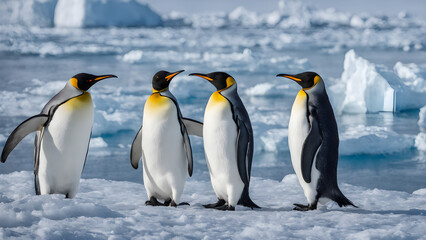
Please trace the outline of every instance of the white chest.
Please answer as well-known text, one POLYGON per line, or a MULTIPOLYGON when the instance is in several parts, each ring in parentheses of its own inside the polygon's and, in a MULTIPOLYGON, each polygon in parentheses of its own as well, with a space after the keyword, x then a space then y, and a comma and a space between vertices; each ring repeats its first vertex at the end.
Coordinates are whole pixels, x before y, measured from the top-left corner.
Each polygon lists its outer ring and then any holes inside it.
POLYGON ((228 175, 235 172, 239 176, 237 171, 236 150, 236 146, 237 128, 232 115, 231 106, 227 99, 226 99, 218 93, 214 93, 211 97, 206 108, 204 117, 203 138, 205 151, 210 172, 212 176, 228 175))
POLYGON ((315 168, 315 159, 312 166, 311 175, 311 183, 306 183, 303 179, 301 167, 301 158, 303 149, 303 145, 307 136, 309 132, 310 126, 308 120, 308 114, 307 103, 308 99, 306 94, 302 89, 298 94, 294 102, 291 113, 289 125, 289 133, 288 140, 291 157, 292 164, 299 181, 299 182, 304 190, 305 195, 307 198, 309 203, 312 203, 315 199, 317 193, 316 190, 318 179, 320 175, 319 171, 315 168))
POLYGON ((72 99, 58 107, 50 123, 44 130, 43 137, 40 148, 39 169, 39 174, 41 191, 65 192, 77 188, 86 157, 90 139, 93 122, 94 110, 90 94, 86 92, 82 96, 72 99))

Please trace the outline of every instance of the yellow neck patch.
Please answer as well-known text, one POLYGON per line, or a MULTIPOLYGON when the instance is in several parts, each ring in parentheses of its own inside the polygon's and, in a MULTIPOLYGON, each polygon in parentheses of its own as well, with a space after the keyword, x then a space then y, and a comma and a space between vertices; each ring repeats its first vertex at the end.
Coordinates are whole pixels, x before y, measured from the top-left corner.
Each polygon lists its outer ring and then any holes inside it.
POLYGON ((78 80, 75 78, 71 78, 70 81, 71 85, 80 90, 81 90, 78 86, 78 80))
POLYGON ((219 103, 227 100, 226 99, 226 98, 221 95, 220 92, 221 91, 217 91, 215 92, 211 95, 210 100, 214 103, 219 103))
POLYGON ((228 88, 236 83, 235 79, 231 77, 228 77, 226 80, 227 88, 228 88))
POLYGON ((149 109, 149 111, 161 110, 161 107, 164 107, 168 105, 165 105, 170 103, 169 98, 161 96, 159 92, 154 92, 147 100, 145 106, 145 108, 149 109))
POLYGON ((71 99, 64 104, 67 108, 72 109, 76 109, 82 107, 87 105, 85 104, 91 104, 92 100, 91 101, 91 96, 89 92, 84 92, 83 94, 77 97, 71 99))

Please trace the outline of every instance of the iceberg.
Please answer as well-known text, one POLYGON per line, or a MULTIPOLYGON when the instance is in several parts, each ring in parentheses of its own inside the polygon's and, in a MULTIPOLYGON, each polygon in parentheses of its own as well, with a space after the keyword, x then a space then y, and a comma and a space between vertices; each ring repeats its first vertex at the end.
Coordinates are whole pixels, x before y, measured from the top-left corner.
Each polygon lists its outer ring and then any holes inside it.
POLYGON ((58 0, 3 0, 0 7, 0 23, 17 24, 28 26, 53 27, 53 22, 55 7, 58 0))
POLYGON ((56 27, 109 27, 113 26, 124 27, 129 27, 144 26, 151 27, 160 25, 162 21, 161 17, 146 4, 141 3, 135 0, 59 0, 56 6, 54 17, 54 23, 56 27))
MULTIPOLYGON (((354 50, 350 50, 345 54, 344 66, 344 70, 341 78, 340 87, 334 87, 334 89, 344 89, 342 93, 332 90, 331 92, 337 94, 343 94, 345 97, 331 97, 331 99, 343 99, 343 101, 332 104, 336 107, 336 113, 359 113, 389 111, 400 111, 410 109, 418 109, 426 104, 426 93, 425 88, 411 87, 424 84, 424 80, 420 81, 419 79, 406 81, 402 79, 393 71, 388 69, 384 66, 372 63, 356 54, 354 50)), ((397 62, 396 68, 400 74, 404 74, 400 66, 397 62)))

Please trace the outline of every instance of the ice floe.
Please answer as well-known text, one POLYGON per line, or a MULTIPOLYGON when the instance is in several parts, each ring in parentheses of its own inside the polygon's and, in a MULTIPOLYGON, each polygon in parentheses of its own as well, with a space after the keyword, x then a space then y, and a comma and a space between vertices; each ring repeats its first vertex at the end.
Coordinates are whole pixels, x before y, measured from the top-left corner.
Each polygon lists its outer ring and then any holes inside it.
POLYGON ((309 238, 324 239, 348 237, 352 239, 363 238, 422 238, 426 233, 424 226, 426 207, 425 189, 419 189, 411 193, 364 188, 343 183, 340 186, 345 195, 361 208, 339 208, 335 203, 329 203, 312 212, 292 212, 292 203, 305 203, 305 198, 294 174, 287 175, 281 182, 256 178, 251 179, 251 198, 263 208, 258 211, 238 206, 235 212, 227 212, 205 209, 201 205, 217 200, 209 182, 205 181, 188 180, 181 200, 189 202, 192 206, 175 208, 145 206, 146 194, 142 184, 120 181, 112 181, 100 179, 82 179, 79 192, 75 199, 66 199, 61 195, 53 195, 35 196, 32 183, 33 179, 33 172, 14 172, 0 176, 0 237, 4 239, 15 238, 49 239, 64 238, 94 239, 105 238, 113 239, 134 238, 234 238, 238 239, 279 238, 309 238))

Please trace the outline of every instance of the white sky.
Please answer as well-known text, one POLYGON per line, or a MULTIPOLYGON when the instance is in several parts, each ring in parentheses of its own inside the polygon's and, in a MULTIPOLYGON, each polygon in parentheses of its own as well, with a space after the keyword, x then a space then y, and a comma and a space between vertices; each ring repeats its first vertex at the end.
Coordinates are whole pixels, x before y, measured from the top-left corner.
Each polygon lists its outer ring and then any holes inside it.
MULTIPOLYGON (((405 11, 411 14, 422 16, 426 16, 426 0, 303 0, 307 5, 319 8, 334 8, 340 11, 355 13, 363 12, 379 14, 385 14, 390 15, 405 11)), ((228 12, 239 6, 243 6, 248 9, 259 12, 269 12, 277 8, 279 0, 204 0, 181 0, 177 1, 169 0, 157 0, 153 1, 145 0, 153 8, 158 12, 164 14, 174 10, 186 13, 203 12, 214 11, 212 12, 224 11, 228 12)))

